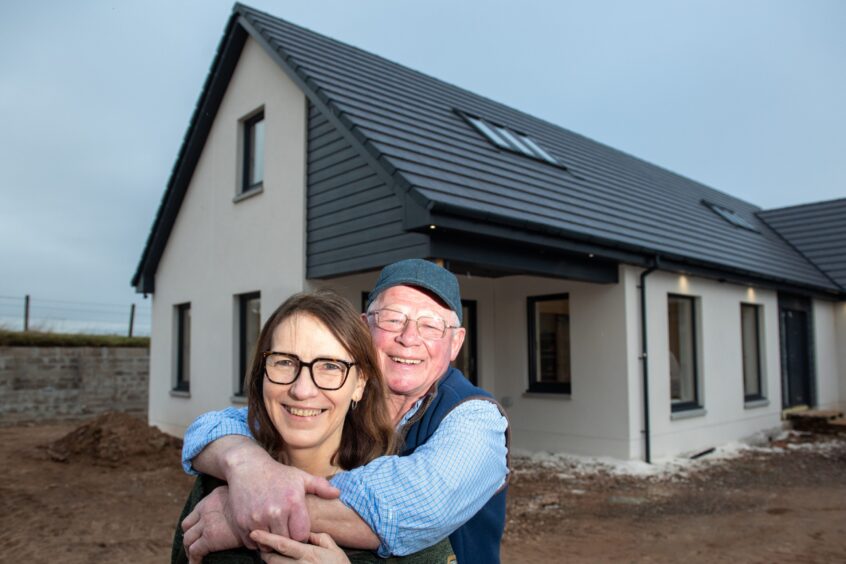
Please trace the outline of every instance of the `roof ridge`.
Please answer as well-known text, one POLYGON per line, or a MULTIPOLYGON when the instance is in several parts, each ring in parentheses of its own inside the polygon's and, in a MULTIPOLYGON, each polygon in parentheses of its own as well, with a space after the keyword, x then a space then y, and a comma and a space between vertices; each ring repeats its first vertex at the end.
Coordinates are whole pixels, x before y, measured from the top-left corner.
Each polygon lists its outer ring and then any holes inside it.
MULTIPOLYGON (((576 137, 583 141, 596 145, 655 171, 660 171, 673 177, 695 185, 698 189, 727 198, 734 202, 740 202, 752 208, 753 213, 762 210, 760 206, 704 183, 625 151, 572 130, 566 127, 466 88, 455 83, 442 79, 358 46, 337 39, 285 19, 241 3, 236 3, 235 8, 240 14, 251 13, 290 26, 308 34, 314 35, 335 45, 351 49, 367 57, 375 58, 429 81, 433 81, 454 90, 497 107, 501 110, 518 114, 528 120, 576 137)), ((467 111, 467 107, 456 107, 460 110, 467 111)))
POLYGON ((762 210, 758 213, 765 214, 769 214, 773 212, 778 212, 790 210, 795 210, 801 208, 807 208, 825 205, 830 205, 836 203, 842 203, 846 204, 846 197, 841 198, 836 198, 828 200, 823 200, 819 201, 780 207, 762 210))

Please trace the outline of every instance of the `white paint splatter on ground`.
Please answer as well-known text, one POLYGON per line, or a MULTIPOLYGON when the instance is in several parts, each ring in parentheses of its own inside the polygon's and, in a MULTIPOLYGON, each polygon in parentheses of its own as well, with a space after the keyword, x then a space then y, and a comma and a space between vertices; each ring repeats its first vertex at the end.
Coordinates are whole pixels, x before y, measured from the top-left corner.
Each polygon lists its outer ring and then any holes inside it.
POLYGON ((791 431, 777 433, 760 433, 741 442, 732 442, 719 446, 697 458, 692 458, 703 451, 690 453, 685 456, 657 459, 650 464, 640 460, 623 460, 607 457, 591 457, 562 453, 531 453, 514 449, 513 456, 514 476, 529 475, 541 472, 556 472, 557 477, 563 480, 594 474, 599 474, 673 480, 685 478, 691 474, 750 453, 765 453, 778 455, 790 451, 806 451, 824 454, 837 448, 840 443, 836 439, 791 431))

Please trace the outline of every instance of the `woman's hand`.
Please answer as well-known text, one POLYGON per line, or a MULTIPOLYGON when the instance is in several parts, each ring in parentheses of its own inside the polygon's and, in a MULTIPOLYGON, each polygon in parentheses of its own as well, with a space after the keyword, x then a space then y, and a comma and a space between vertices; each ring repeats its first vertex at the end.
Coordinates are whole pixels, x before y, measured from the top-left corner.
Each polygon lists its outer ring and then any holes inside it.
POLYGON ((311 533, 309 537, 309 544, 301 543, 288 538, 263 531, 257 530, 251 532, 250 536, 260 547, 262 559, 266 564, 294 563, 313 564, 349 564, 349 560, 343 550, 339 548, 332 538, 327 533, 311 533))
POLYGON ((205 555, 214 552, 242 546, 242 543, 226 519, 225 510, 228 500, 228 489, 225 485, 217 488, 199 502, 193 511, 183 520, 181 525, 184 532, 183 543, 190 564, 199 564, 205 555))

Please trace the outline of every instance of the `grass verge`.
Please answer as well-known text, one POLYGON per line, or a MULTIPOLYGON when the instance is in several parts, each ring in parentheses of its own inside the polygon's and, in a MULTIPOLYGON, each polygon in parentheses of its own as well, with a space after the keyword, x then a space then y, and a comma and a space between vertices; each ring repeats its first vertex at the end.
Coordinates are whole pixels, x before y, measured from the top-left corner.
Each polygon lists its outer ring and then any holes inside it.
POLYGON ((128 337, 113 335, 101 335, 71 334, 31 331, 23 332, 0 329, 0 346, 53 346, 76 347, 122 347, 149 348, 150 337, 128 337))

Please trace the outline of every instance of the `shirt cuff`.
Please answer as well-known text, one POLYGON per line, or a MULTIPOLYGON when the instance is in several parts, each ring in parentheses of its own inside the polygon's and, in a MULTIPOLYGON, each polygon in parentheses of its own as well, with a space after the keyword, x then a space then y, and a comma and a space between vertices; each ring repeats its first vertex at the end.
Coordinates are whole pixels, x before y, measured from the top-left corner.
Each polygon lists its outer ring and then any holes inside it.
POLYGON ((221 412, 229 417, 220 417, 213 413, 203 415, 193 422, 186 431, 184 438, 182 454, 182 465, 185 472, 190 475, 196 475, 200 474, 192 467, 192 461, 207 445, 224 436, 231 435, 240 435, 253 438, 245 421, 238 419, 238 410, 230 408, 221 412), (228 413, 230 409, 233 413, 228 413))
POLYGON ((339 499, 344 504, 354 510, 379 538, 380 544, 377 550, 378 557, 387 558, 393 554, 392 548, 396 543, 396 538, 398 531, 397 515, 392 511, 380 511, 375 502, 375 498, 370 492, 368 487, 358 477, 354 472, 345 471, 337 473, 329 482, 341 491, 339 499))

